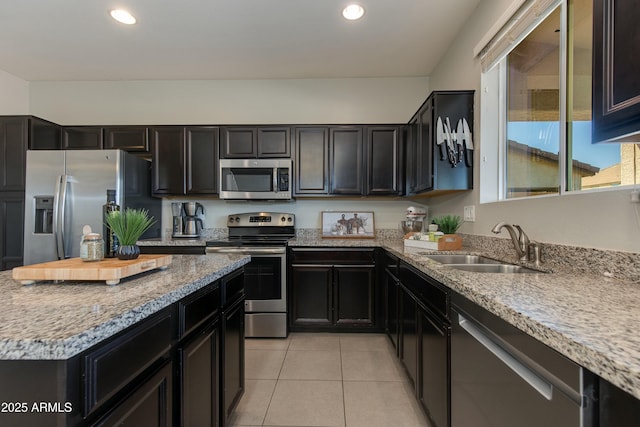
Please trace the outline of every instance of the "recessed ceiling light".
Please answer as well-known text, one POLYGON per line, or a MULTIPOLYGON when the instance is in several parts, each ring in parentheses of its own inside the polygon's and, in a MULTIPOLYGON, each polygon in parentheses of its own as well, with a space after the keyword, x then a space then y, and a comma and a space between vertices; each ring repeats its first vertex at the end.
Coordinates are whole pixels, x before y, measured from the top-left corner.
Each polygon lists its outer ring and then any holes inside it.
POLYGON ((136 18, 127 11, 122 9, 115 9, 110 11, 110 15, 116 20, 121 23, 131 25, 136 23, 136 18))
POLYGON ((350 4, 344 8, 342 12, 343 17, 348 20, 355 20, 359 19, 364 15, 365 11, 361 5, 357 4, 350 4))

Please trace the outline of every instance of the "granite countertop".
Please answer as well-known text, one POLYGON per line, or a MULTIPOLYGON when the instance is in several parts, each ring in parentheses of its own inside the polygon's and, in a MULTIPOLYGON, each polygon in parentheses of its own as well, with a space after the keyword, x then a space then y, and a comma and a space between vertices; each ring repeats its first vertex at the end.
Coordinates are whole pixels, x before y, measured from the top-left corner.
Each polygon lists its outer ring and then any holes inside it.
POLYGON ((109 286, 101 282, 67 282, 56 284, 49 282, 41 282, 25 287, 13 279, 11 271, 0 271, 0 289, 3 296, 0 300, 0 360, 62 360, 67 359, 175 302, 249 262, 251 257, 243 255, 217 255, 173 255, 172 262, 166 270, 155 270, 122 280, 118 286, 109 286))
MULTIPOLYGON (((290 247, 383 247, 403 260, 430 276, 574 361, 640 399, 640 336, 637 332, 640 328, 640 286, 636 281, 615 279, 604 275, 586 274, 558 269, 547 273, 519 274, 498 274, 465 272, 427 258, 428 250, 413 248, 405 249, 400 239, 325 239, 314 237, 299 237, 288 242, 290 247)), ((463 253, 487 255, 484 251, 464 247, 463 253)), ((514 264, 514 259, 500 259, 514 264)), ((173 241, 164 241, 170 246, 173 241)))

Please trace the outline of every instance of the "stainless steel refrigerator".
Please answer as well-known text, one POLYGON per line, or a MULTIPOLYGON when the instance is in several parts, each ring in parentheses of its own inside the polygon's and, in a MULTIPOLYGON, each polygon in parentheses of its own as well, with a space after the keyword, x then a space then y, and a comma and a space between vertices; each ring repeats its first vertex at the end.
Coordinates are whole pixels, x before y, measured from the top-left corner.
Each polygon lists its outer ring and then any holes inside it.
POLYGON ((150 163, 120 150, 28 150, 27 157, 25 203, 24 260, 25 265, 79 256, 79 249, 83 226, 88 224, 94 232, 103 233, 103 206, 107 201, 107 190, 116 190, 116 202, 122 208, 146 208, 157 222, 142 238, 159 237, 161 228, 161 199, 151 197, 150 172, 150 163))

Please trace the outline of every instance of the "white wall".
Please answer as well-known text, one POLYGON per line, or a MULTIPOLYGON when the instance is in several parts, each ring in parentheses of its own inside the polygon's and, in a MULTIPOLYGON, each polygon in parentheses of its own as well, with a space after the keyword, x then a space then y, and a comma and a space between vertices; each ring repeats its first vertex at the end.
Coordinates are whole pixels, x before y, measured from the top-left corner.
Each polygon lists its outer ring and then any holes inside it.
POLYGON ((428 77, 401 78, 254 80, 181 81, 114 81, 92 82, 32 82, 30 93, 31 113, 63 125, 165 124, 285 124, 356 123, 406 123, 430 92, 428 77))
POLYGON ((0 115, 25 115, 29 114, 29 83, 4 71, 0 70, 0 115))
MULTIPOLYGON (((522 200, 479 204, 479 171, 476 166, 473 192, 433 200, 429 204, 436 214, 450 213, 462 215, 464 205, 476 204, 477 222, 464 224, 461 231, 474 234, 491 235, 490 229, 500 220, 520 224, 532 239, 545 242, 635 252, 640 252, 640 217, 636 211, 639 207, 629 202, 630 190, 619 190, 522 200)), ((474 142, 478 145, 495 143, 495 141, 479 141, 479 126, 482 113, 480 109, 480 63, 472 54, 473 48, 510 4, 512 0, 482 0, 477 9, 430 77, 431 90, 464 89, 476 89, 474 142)), ((476 149, 475 165, 481 163, 476 149)))

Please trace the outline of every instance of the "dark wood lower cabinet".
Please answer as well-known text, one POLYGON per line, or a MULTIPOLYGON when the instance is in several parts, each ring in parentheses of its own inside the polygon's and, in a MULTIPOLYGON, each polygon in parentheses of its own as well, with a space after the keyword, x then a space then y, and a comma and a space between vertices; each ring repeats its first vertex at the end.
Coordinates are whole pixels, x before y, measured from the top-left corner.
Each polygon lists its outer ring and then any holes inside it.
POLYGON ((8 270, 23 265, 24 215, 24 205, 25 207, 24 192, 0 192, 0 270, 8 270))
POLYGON ((172 398, 172 363, 168 362, 157 372, 103 418, 92 425, 97 427, 124 426, 168 427, 172 425, 172 409, 173 405, 172 398))
POLYGON ((217 322, 201 332, 179 349, 180 369, 181 382, 180 387, 180 426, 207 427, 214 427, 219 425, 219 343, 219 332, 217 322))
POLYGON ((375 330, 383 328, 377 323, 376 306, 376 291, 374 250, 370 248, 357 249, 349 248, 316 249, 304 248, 292 248, 289 253, 289 302, 290 331, 316 331, 375 330))
POLYGON ((223 310, 222 317, 222 329, 223 351, 221 370, 223 389, 221 396, 222 419, 221 424, 223 427, 227 425, 227 420, 238 403, 244 392, 244 298, 235 302, 228 308, 223 310))
POLYGON ((400 309, 401 319, 399 323, 400 331, 400 357, 403 365, 413 385, 417 385, 418 375, 418 313, 416 299, 400 284, 400 309))

